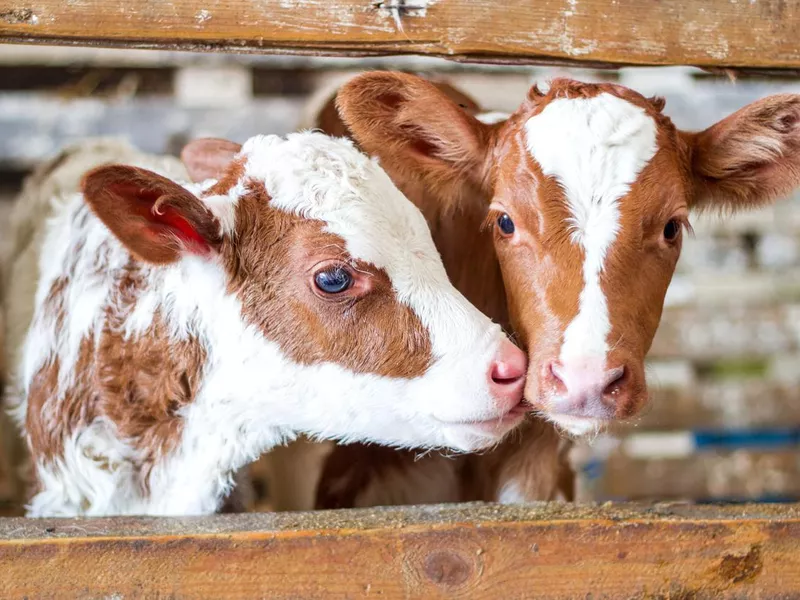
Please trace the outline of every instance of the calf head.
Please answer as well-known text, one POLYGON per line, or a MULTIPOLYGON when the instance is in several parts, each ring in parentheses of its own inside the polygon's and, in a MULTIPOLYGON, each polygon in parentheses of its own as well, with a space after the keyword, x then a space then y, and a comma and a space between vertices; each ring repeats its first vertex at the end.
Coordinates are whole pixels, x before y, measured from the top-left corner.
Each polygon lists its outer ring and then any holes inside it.
MULTIPOLYGON (((185 187, 147 170, 121 165, 102 166, 86 174, 83 184, 85 199, 94 212, 133 255, 147 264, 182 267, 191 294, 204 293, 190 282, 196 272, 217 281, 224 300, 214 305, 208 342, 211 365, 206 370, 233 368, 237 374, 220 393, 233 395, 247 389, 254 421, 262 407, 271 423, 281 428, 322 436, 402 445, 445 446, 468 451, 494 443, 520 421, 524 412, 520 407, 526 365, 524 355, 450 285, 421 213, 397 190, 377 164, 356 150, 351 142, 311 133, 250 138, 243 146, 220 140, 199 140, 186 147, 182 156, 193 178, 207 181, 185 187), (259 387, 260 380, 271 380, 271 385, 259 387)), ((198 298, 198 310, 206 310, 212 299, 198 298)))
POLYGON ((343 85, 337 100, 341 116, 363 149, 379 157, 390 174, 436 190, 457 203, 467 189, 476 190, 485 200, 486 226, 493 229, 495 250, 502 269, 512 323, 530 357, 525 396, 538 412, 573 435, 590 432, 613 420, 634 416, 647 401, 644 361, 660 320, 664 298, 680 253, 683 231, 689 227, 689 210, 718 209, 729 212, 769 203, 800 184, 800 95, 778 95, 755 102, 698 134, 678 130, 663 112, 664 101, 644 97, 630 89, 610 84, 587 84, 565 79, 554 80, 546 94, 534 86, 522 106, 505 121, 482 123, 422 78, 396 73, 366 73, 343 85))

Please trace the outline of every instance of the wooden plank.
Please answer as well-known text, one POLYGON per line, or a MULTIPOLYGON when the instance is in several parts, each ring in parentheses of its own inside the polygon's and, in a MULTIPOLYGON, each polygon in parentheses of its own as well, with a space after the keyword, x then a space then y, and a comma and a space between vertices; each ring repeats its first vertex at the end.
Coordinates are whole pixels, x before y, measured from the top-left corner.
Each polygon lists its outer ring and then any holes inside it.
POLYGON ((652 359, 684 359, 702 361, 742 359, 753 359, 786 353, 794 354, 800 351, 800 302, 788 302, 771 306, 730 306, 723 310, 718 306, 695 306, 666 308, 649 354, 652 359))
POLYGON ((761 0, 757 2, 723 0, 687 1, 597 0, 337 0, 183 0, 167 3, 144 0, 83 0, 74 3, 57 0, 1 0, 0 5, 0 38, 12 42, 138 47, 176 50, 305 53, 335 55, 427 54, 462 60, 506 62, 558 62, 605 65, 642 64, 654 65, 687 64, 712 67, 800 69, 800 49, 796 41, 800 32, 800 2, 796 0, 761 0))
POLYGON ((780 428, 800 427, 800 385, 753 378, 714 382, 703 382, 684 388, 660 388, 655 382, 652 391, 652 398, 644 413, 633 421, 638 429, 662 430, 705 429, 780 428))
POLYGON ((659 505, 585 507, 555 504, 526 507, 483 505, 288 514, 237 515, 190 519, 0 520, 0 597, 73 598, 209 598, 441 598, 505 599, 526 598, 745 598, 796 597, 800 592, 800 506, 769 505, 718 508, 659 505))
POLYGON ((600 499, 664 500, 755 499, 764 498, 783 499, 800 498, 800 450, 796 447, 773 450, 746 449, 706 451, 679 458, 635 458, 625 454, 625 439, 623 446, 606 460, 598 480, 592 487, 592 497, 600 499))

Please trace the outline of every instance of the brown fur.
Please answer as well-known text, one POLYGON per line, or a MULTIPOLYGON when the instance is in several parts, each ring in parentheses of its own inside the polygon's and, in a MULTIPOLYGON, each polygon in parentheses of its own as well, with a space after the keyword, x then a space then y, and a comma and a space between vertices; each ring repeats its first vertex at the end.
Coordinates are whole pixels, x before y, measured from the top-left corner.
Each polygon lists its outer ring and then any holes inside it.
POLYGON ((452 490, 453 496, 446 498, 435 498, 434 502, 454 501, 459 502, 494 502, 507 484, 514 484, 525 498, 532 500, 555 500, 559 492, 569 500, 574 499, 574 474, 564 454, 558 452, 559 436, 551 426, 538 419, 532 419, 507 441, 493 451, 484 454, 449 457, 438 454, 419 456, 416 451, 394 449, 372 445, 356 444, 335 447, 324 462, 316 497, 315 508, 323 509, 367 507, 364 501, 369 488, 379 485, 382 489, 382 502, 391 505, 406 502, 421 504, 430 494, 429 490, 412 490, 413 470, 427 469, 438 474, 439 478, 451 478, 458 482, 458 488, 452 490))
POLYGON ((355 372, 409 378, 423 375, 432 361, 431 343, 425 328, 410 308, 397 303, 387 273, 367 263, 347 261, 344 240, 323 230, 321 223, 301 218, 270 207, 269 198, 262 184, 250 183, 250 192, 237 202, 237 245, 225 245, 222 255, 230 276, 230 288, 243 300, 243 318, 259 327, 268 339, 276 340, 291 360, 304 364, 334 361, 355 372), (336 261, 344 258, 351 266, 357 282, 351 290, 330 299, 320 299, 313 291, 310 282, 315 265, 325 261, 336 261))
POLYGON ((147 332, 135 341, 125 341, 119 330, 121 323, 105 328, 98 350, 97 374, 101 399, 100 412, 114 422, 122 439, 128 439, 141 455, 142 482, 146 485, 149 472, 158 460, 172 451, 180 440, 183 421, 178 411, 194 400, 199 387, 206 358, 205 349, 195 337, 178 341, 170 339, 163 319, 159 314, 147 332))
MULTIPOLYGON (((377 155, 396 183, 425 213, 455 285, 490 316, 505 323, 507 315, 530 358, 526 397, 543 412, 553 408, 540 402, 542 387, 554 383, 543 370, 561 343, 564 329, 577 312, 581 283, 582 250, 569 243, 564 221, 567 215, 562 189, 543 175, 527 151, 522 125, 557 97, 589 98, 607 92, 643 108, 656 122, 659 149, 621 205, 621 232, 608 257, 601 284, 609 302, 611 325, 609 367, 625 364, 622 392, 603 408, 603 418, 623 419, 636 415, 647 399, 643 362, 659 323, 664 297, 680 252, 680 238, 668 243, 662 235, 665 224, 673 218, 685 225, 689 208, 743 209, 769 202, 800 185, 800 95, 779 95, 756 102, 698 134, 679 132, 663 113, 664 100, 644 97, 632 90, 614 84, 586 84, 566 79, 554 80, 545 95, 534 86, 518 111, 502 124, 484 125, 449 99, 440 89, 418 77, 397 73, 366 73, 344 85, 336 102, 349 131, 367 152, 377 155), (488 310, 486 298, 476 292, 482 280, 495 281, 495 265, 501 266, 509 310, 499 308, 505 297, 488 310), (494 233, 494 248, 481 242, 474 231, 460 227, 481 214, 494 233), (493 223, 505 211, 513 218, 517 231, 512 245, 493 223), (474 248, 481 262, 459 261, 465 248, 474 248), (455 215, 449 231, 443 224, 442 216, 455 215), (499 212, 488 212, 490 201, 499 204, 499 212)), ((482 464, 489 470, 527 462, 512 450, 510 456, 482 464)), ((554 444, 542 446, 542 461, 553 456, 554 444)), ((504 456, 509 444, 486 456, 504 456)), ((501 296, 502 289, 491 284, 486 288, 501 296)), ((563 487, 571 478, 559 477, 563 487)))

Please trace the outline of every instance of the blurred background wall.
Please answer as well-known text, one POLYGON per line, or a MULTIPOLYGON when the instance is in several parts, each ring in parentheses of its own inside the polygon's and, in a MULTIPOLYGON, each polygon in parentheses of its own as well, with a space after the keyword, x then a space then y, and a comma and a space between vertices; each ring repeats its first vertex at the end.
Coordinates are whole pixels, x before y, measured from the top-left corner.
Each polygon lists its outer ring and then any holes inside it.
MULTIPOLYGON (((687 239, 648 365, 653 401, 646 414, 630 425, 577 446, 573 455, 580 472, 580 500, 636 499, 745 500, 797 500, 800 496, 800 193, 770 208, 724 220, 712 215, 692 218, 696 237, 687 239)), ((784 77, 726 77, 687 68, 625 69, 618 72, 554 68, 472 66, 425 58, 367 59, 362 60, 247 56, 69 48, 0 46, 0 246, 10 204, 24 176, 39 161, 53 155, 65 144, 96 135, 123 136, 150 153, 177 153, 186 140, 205 135, 242 141, 255 133, 287 133, 298 127, 310 96, 358 71, 373 68, 395 68, 446 78, 489 109, 513 111, 522 100, 530 85, 562 74, 584 80, 616 81, 647 94, 667 97, 666 111, 680 128, 701 129, 755 99, 777 92, 800 92, 800 80, 784 77)), ((4 466, 0 456, 0 512, 3 506, 4 466)), ((267 483, 259 485, 263 508, 269 507, 267 483)))

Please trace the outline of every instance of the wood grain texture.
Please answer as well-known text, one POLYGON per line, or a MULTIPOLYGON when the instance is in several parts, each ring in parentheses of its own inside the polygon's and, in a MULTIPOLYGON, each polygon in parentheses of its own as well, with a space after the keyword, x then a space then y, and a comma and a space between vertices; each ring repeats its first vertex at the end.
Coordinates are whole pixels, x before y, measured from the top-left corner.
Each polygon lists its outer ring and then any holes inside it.
POLYGON ((690 507, 677 505, 580 507, 560 505, 503 508, 493 505, 463 505, 459 506, 292 514, 264 514, 191 519, 0 520, 0 597, 9 598, 167 597, 172 598, 469 598, 486 600, 525 598, 755 598, 796 597, 800 592, 800 508, 793 506, 690 507))
POLYGON ((602 477, 594 493, 601 498, 642 500, 656 498, 661 500, 708 499, 800 498, 800 454, 796 447, 788 448, 784 447, 775 449, 744 448, 700 451, 688 457, 672 458, 638 458, 627 456, 621 451, 614 453, 605 461, 602 477))
POLYGON ((726 429, 800 428, 800 388, 797 384, 776 382, 763 378, 742 379, 735 379, 727 381, 697 383, 683 388, 659 388, 656 381, 651 388, 652 398, 644 413, 634 420, 639 430, 726 429))
POLYGON ((462 60, 505 62, 573 62, 610 65, 637 64, 659 65, 686 64, 715 68, 800 68, 800 1, 796 0, 611 0, 178 0, 171 2, 143 0, 0 0, 0 38, 5 41, 140 47, 171 49, 306 53, 338 55, 427 54, 462 60))

